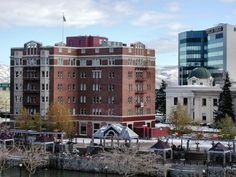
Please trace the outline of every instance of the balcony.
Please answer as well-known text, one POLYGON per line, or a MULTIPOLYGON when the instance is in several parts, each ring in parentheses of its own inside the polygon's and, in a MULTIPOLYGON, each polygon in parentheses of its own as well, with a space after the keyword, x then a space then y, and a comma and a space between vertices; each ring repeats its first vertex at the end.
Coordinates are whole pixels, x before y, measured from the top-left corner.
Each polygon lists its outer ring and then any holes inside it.
POLYGON ((136 89, 135 94, 144 94, 147 93, 143 90, 137 90, 136 89))
POLYGON ((23 77, 24 80, 39 80, 41 78, 39 77, 23 77))
POLYGON ((140 103, 136 103, 135 106, 136 107, 144 107, 144 103, 142 102, 138 102, 140 103))
POLYGON ((144 65, 145 66, 135 66, 135 70, 147 70, 148 68, 148 67, 144 65))
POLYGON ((135 80, 135 82, 144 82, 145 80, 145 78, 141 77, 136 77, 135 80))
POLYGON ((23 91, 26 93, 39 93, 41 91, 38 89, 34 90, 36 89, 24 89, 23 91))

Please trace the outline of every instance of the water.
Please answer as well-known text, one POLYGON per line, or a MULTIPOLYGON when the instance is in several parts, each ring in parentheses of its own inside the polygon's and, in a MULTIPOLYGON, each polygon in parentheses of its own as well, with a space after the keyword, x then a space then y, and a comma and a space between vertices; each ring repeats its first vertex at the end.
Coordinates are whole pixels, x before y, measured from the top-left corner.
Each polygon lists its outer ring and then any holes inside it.
MULTIPOLYGON (((35 174, 30 177, 106 177, 106 174, 94 173, 84 173, 76 171, 58 170, 50 169, 44 170, 46 169, 40 169, 42 170, 37 170, 35 174)), ((28 173, 23 169, 22 168, 21 175, 20 174, 20 169, 17 167, 9 169, 8 168, 5 172, 4 170, 2 177, 28 177, 28 173)), ((107 177, 121 177, 118 175, 108 174, 107 177)))

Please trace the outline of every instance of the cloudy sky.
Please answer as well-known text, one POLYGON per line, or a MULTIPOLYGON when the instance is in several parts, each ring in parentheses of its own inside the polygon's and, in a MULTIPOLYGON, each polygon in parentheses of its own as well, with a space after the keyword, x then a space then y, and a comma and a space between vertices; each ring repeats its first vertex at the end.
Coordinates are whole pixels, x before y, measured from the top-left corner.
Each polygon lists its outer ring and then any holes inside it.
POLYGON ((177 65, 177 34, 182 31, 204 29, 220 23, 226 23, 235 24, 236 14, 236 0, 1 0, 0 5, 0 37, 1 41, 0 54, 0 64, 9 64, 10 47, 21 47, 26 42, 30 40, 35 40, 41 42, 45 45, 52 45, 61 40, 62 13, 64 12, 67 21, 65 24, 65 36, 74 35, 94 35, 107 36, 110 40, 117 41, 121 41, 125 43, 140 41, 144 43, 149 47, 156 49, 156 60, 158 65, 177 65))

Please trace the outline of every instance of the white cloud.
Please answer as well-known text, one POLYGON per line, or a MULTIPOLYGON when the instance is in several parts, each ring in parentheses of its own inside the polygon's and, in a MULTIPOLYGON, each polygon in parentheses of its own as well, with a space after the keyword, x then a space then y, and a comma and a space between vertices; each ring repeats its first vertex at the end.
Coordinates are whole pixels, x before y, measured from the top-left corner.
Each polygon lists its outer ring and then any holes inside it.
POLYGON ((178 33, 188 30, 191 27, 188 25, 177 22, 173 22, 175 23, 168 23, 162 26, 165 30, 166 31, 165 34, 158 38, 148 41, 145 42, 146 46, 151 48, 155 48, 157 54, 162 53, 166 53, 177 52, 178 50, 178 33))
POLYGON ((178 46, 177 42, 177 38, 178 37, 174 38, 170 36, 165 36, 163 37, 159 37, 161 38, 154 39, 150 41, 145 42, 145 43, 148 48, 154 48, 156 51, 157 55, 161 53, 166 53, 173 52, 173 51, 177 52, 177 48, 178 46))
POLYGON ((166 82, 169 86, 173 86, 178 85, 178 66, 174 65, 175 66, 161 66, 157 65, 156 68, 156 78, 155 76, 156 84, 156 88, 160 88, 161 82, 162 80, 166 81, 166 82))
POLYGON ((22 26, 59 26, 62 22, 62 13, 63 11, 67 20, 66 24, 80 27, 97 24, 108 25, 115 22, 115 20, 119 21, 119 18, 124 18, 124 16, 129 15, 132 11, 132 6, 128 2, 124 1, 117 1, 113 2, 106 0, 85 0, 81 1, 69 0, 42 0, 38 1, 26 0, 18 1, 20 0, 12 0, 8 1, 6 0, 2 0, 0 4, 0 12, 1 10, 0 19, 0 26, 6 25, 13 26, 11 25, 22 26))
POLYGON ((173 14, 160 12, 152 11, 148 11, 150 12, 146 12, 142 14, 141 15, 139 18, 135 19, 135 22, 134 20, 133 25, 139 26, 156 25, 160 25, 160 26, 165 22, 166 24, 167 20, 173 19, 176 17, 173 14))
POLYGON ((171 3, 167 4, 167 10, 171 12, 179 12, 181 10, 180 5, 179 3, 175 2, 169 2, 171 3))

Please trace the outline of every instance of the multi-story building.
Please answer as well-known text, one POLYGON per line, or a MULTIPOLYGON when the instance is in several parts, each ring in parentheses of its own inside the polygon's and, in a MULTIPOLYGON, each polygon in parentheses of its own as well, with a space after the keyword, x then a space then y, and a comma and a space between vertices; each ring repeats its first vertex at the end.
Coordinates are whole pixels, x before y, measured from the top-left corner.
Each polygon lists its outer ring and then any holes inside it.
MULTIPOLYGON (((185 107, 187 111, 193 122, 200 123, 213 123, 215 117, 214 113, 218 108, 219 96, 222 91, 220 85, 213 86, 213 80, 214 80, 209 71, 205 68, 199 67, 201 68, 196 68, 191 71, 188 77, 188 85, 174 86, 167 87, 166 92, 166 110, 167 120, 170 120, 173 112, 178 104, 179 104, 185 107)), ((231 89, 233 105, 236 105, 236 87, 233 85, 231 89)), ((234 106, 234 111, 236 114, 236 110, 234 106)))
POLYGON ((83 136, 90 136, 105 123, 122 123, 132 128, 144 125, 153 126, 155 115, 155 50, 145 48, 145 45, 139 42, 129 45, 131 46, 121 45, 115 46, 107 45, 87 47, 53 46, 44 46, 39 42, 31 41, 24 44, 24 47, 16 48, 11 48, 11 114, 15 116, 20 113, 21 108, 25 106, 31 114, 39 113, 44 118, 51 102, 56 102, 65 103, 68 107, 77 127, 78 135, 83 136))
POLYGON ((221 83, 224 76, 225 72, 228 72, 230 77, 234 83, 236 80, 236 74, 234 71, 234 67, 236 64, 235 56, 236 58, 236 26, 228 24, 219 24, 219 25, 205 30, 197 31, 190 31, 184 32, 179 34, 179 50, 178 48, 179 56, 179 85, 187 85, 187 78, 191 70, 197 67, 204 67, 208 69, 214 79, 215 83, 221 83))

